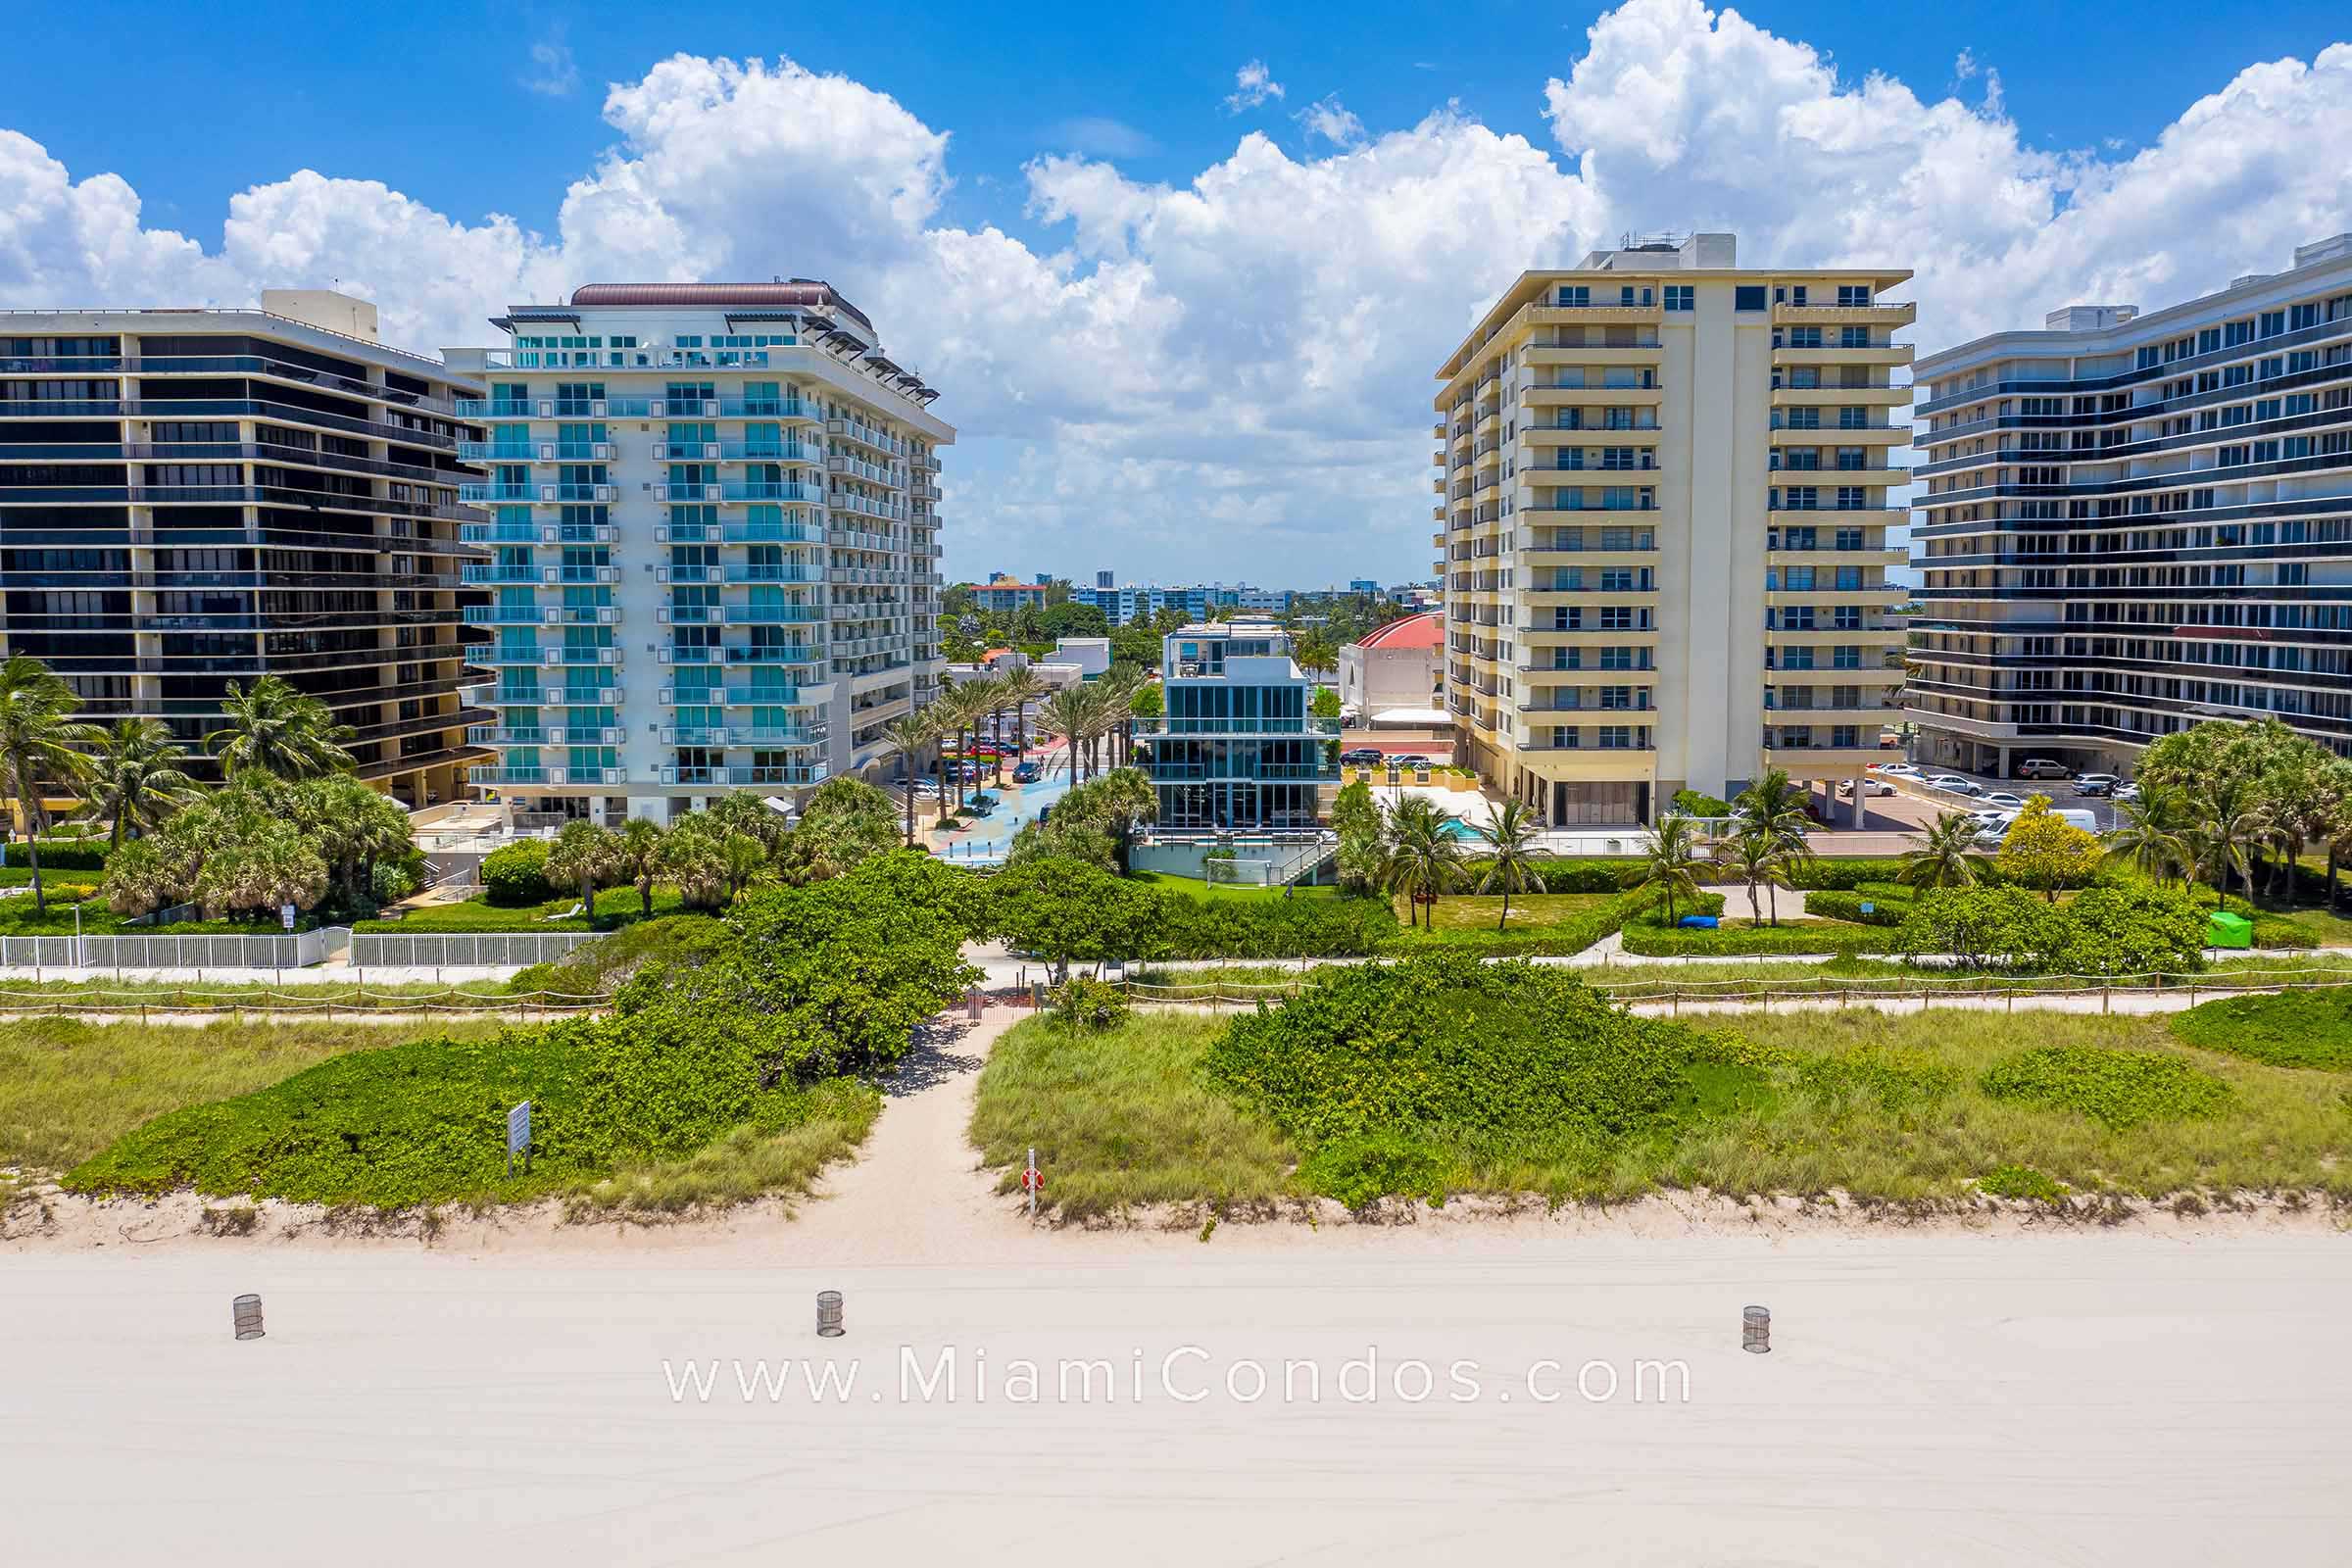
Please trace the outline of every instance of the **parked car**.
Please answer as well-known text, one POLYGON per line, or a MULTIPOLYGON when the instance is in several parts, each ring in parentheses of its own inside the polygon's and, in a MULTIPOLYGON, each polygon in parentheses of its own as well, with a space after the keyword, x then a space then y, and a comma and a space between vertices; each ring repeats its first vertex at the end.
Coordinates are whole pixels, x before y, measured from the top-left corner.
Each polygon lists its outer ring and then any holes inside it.
POLYGON ((2074 793, 2079 796, 2100 797, 2112 795, 2120 781, 2116 775, 2105 773, 2083 773, 2076 776, 2074 782, 2074 793))
POLYGON ((1961 775, 1946 773, 1928 778, 1924 781, 1929 787, 1963 796, 1971 796, 1983 794, 1983 787, 1974 781, 1961 775))
POLYGON ((2059 779, 2071 777, 2071 769, 2050 759, 2029 758, 2016 764, 2012 776, 2023 779, 2059 779))
POLYGON ((1407 754, 1388 759, 1391 762, 1404 770, 1425 769, 1432 765, 1430 758, 1417 754, 1407 754))
POLYGON ((2112 798, 2119 802, 2136 802, 2140 797, 2140 788, 2134 783, 2124 783, 2117 786, 2112 792, 2112 798))
MULTIPOLYGON (((1894 784, 1873 776, 1860 782, 1866 797, 1887 797, 1897 794, 1894 784)), ((1842 796, 1852 796, 1857 782, 1849 779, 1839 782, 1838 792, 1842 796)))
POLYGON ((1988 807, 1998 808, 2014 811, 2023 809, 2027 803, 2024 798, 2012 792, 2003 791, 1986 794, 1983 797, 1984 804, 1988 807))
POLYGON ((1012 777, 1015 783, 1025 784, 1036 781, 1041 775, 1041 770, 1037 762, 1030 760, 1023 760, 1017 764, 1013 770, 1012 777))
POLYGON ((1358 748, 1343 752, 1340 758, 1342 763, 1348 766, 1373 767, 1381 765, 1385 760, 1385 754, 1377 748, 1358 748))
POLYGON ((1869 765, 1871 771, 1884 778, 1905 778, 1916 779, 1921 776, 1921 770, 1916 766, 1903 761, 1896 763, 1873 763, 1869 765))

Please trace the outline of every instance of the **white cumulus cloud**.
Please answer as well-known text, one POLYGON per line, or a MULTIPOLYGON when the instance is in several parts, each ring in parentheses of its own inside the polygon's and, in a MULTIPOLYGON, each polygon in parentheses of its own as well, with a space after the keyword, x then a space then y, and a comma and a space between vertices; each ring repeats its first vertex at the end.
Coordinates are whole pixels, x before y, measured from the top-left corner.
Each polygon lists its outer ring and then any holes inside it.
MULTIPOLYGON (((1551 143, 1494 131, 1454 104, 1406 123, 1367 127, 1334 99, 1300 153, 1253 131, 1186 179, 1142 182, 1120 172, 1104 137, 1055 135, 1022 175, 1027 240, 994 223, 949 221, 951 129, 854 78, 778 62, 673 57, 608 90, 603 110, 614 139, 564 191, 554 233, 533 233, 501 214, 459 218, 376 181, 301 172, 224 197, 217 233, 149 227, 133 188, 105 171, 70 171, 26 135, 0 129, 0 305, 249 303, 263 286, 341 284, 379 303, 388 340, 427 348, 494 340, 485 316, 593 280, 827 276, 876 318, 893 349, 946 391, 937 409, 967 435, 950 463, 949 565, 1295 580, 1427 570, 1431 370, 1522 268, 1566 265, 1626 229, 1729 228, 1744 262, 1914 267, 1923 350, 2090 300, 2155 306, 2283 265, 2291 245, 2351 226, 2352 185, 2325 149, 2352 144, 2352 46, 2217 70, 2214 88, 2142 145, 2054 152, 2033 145, 1989 93, 1975 105, 1876 73, 1844 74, 1811 45, 1692 0, 1625 0, 1530 77, 1551 143)), ((1236 86, 1279 96, 1261 61, 1236 86)))
POLYGON ((1236 90, 1223 101, 1228 114, 1238 114, 1263 104, 1269 99, 1279 100, 1285 97, 1285 89, 1279 81, 1274 80, 1268 68, 1261 59, 1252 59, 1235 72, 1236 90))

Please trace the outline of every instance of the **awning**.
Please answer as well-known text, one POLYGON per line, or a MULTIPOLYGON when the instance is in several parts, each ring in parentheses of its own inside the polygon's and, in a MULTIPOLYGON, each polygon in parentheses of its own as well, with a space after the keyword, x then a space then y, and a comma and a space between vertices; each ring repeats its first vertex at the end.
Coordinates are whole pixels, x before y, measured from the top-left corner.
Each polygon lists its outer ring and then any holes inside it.
POLYGON ((1451 727, 1454 717, 1447 710, 1432 708, 1418 709, 1394 709, 1382 710, 1371 715, 1370 722, 1375 725, 1382 724, 1439 726, 1451 727))

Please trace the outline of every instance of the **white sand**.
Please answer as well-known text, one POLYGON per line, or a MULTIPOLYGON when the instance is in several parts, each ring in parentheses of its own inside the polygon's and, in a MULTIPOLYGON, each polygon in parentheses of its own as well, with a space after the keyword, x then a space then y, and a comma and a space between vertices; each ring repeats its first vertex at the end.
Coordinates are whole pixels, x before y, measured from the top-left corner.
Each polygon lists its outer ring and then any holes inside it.
POLYGON ((448 1243, 122 1239, 170 1228, 169 1213, 126 1204, 74 1214, 65 1234, 0 1251, 0 1494, 13 1562, 345 1563, 1088 1562, 2168 1563, 2341 1561, 2352 1509, 2342 1456, 2352 1436, 2352 1246, 2313 1215, 2109 1230, 1831 1223, 1665 1200, 1606 1214, 1379 1226, 1223 1225, 1205 1246, 1189 1233, 1033 1231, 961 1149, 969 1064, 1004 1013, 921 1091, 892 1102, 866 1156, 791 1223, 766 1210, 716 1226, 642 1231, 460 1227, 448 1243), (672 1401, 662 1359, 792 1358, 792 1394, 747 1403, 728 1370, 708 1401, 672 1401), (900 1346, 930 1366, 946 1346, 989 1363, 988 1400, 900 1398, 900 1346), (1160 1388, 1160 1360, 1181 1346, 1175 1392, 1213 1388, 1237 1359, 1268 1364, 1276 1395, 1183 1403, 1160 1388), (1122 1396, 1065 1403, 1053 1396, 1058 1359, 1109 1359, 1122 1396), (818 1405, 800 1387, 799 1357, 860 1358, 854 1397, 818 1405), (1686 1360, 1689 1402, 1632 1401, 1633 1361, 1686 1360), (1342 1400, 1339 1369, 1375 1346, 1385 1365, 1376 1401, 1342 1400), (228 1300, 247 1289, 265 1296, 269 1338, 232 1343, 228 1300), (845 1291, 850 1337, 812 1336, 813 1291, 845 1291), (1321 1365, 1322 1401, 1279 1399, 1285 1358, 1321 1365), (1774 1352, 1739 1351, 1740 1306, 1773 1308, 1774 1352), (1400 1358, 1434 1363, 1438 1393, 1409 1403, 1389 1379, 1400 1358), (1589 1358, 1617 1371, 1620 1398, 1587 1403, 1573 1383, 1589 1358), (1045 1365, 1042 1402, 1007 1399, 1007 1366, 1023 1356, 1045 1365), (1477 1360, 1478 1399, 1448 1400, 1453 1360, 1477 1360), (1140 1348, 1145 1396, 1123 1396, 1140 1348))

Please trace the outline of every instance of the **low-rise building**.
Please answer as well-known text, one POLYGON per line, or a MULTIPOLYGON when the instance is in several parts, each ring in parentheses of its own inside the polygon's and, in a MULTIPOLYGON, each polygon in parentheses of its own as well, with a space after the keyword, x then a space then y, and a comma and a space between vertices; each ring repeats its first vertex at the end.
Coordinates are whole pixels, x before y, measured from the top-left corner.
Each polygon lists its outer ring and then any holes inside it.
POLYGON ((1387 710, 1443 709, 1445 630, 1441 613, 1434 612, 1405 616, 1342 649, 1339 658, 1339 694, 1344 711, 1368 720, 1387 710))
POLYGON ((1162 834, 1313 827, 1318 820, 1322 786, 1337 782, 1338 720, 1314 718, 1308 710, 1315 683, 1296 664, 1287 631, 1269 620, 1189 624, 1163 640, 1164 716, 1137 719, 1138 763, 1153 781, 1159 797, 1157 827, 1162 834))

